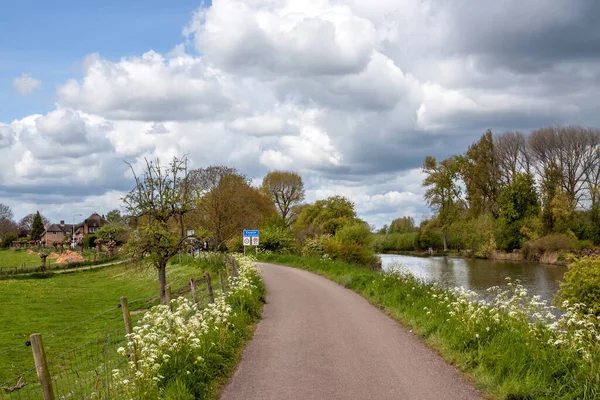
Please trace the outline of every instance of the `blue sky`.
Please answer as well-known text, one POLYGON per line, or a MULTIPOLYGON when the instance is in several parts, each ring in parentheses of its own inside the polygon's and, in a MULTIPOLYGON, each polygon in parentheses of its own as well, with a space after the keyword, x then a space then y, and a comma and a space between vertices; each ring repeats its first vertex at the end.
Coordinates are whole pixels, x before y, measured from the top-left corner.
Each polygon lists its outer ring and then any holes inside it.
POLYGON ((198 0, 183 0, 171 1, 161 0, 127 1, 106 0, 97 2, 76 0, 3 0, 0 12, 0 121, 7 122, 35 113, 44 113, 54 108, 54 92, 57 84, 64 83, 67 79, 81 77, 81 61, 86 55, 98 52, 103 59, 118 61, 121 57, 134 56, 152 50, 165 53, 183 40, 182 29, 189 21, 193 12, 202 2, 198 0), (42 82, 41 88, 28 97, 19 96, 12 86, 12 80, 25 72, 42 82))

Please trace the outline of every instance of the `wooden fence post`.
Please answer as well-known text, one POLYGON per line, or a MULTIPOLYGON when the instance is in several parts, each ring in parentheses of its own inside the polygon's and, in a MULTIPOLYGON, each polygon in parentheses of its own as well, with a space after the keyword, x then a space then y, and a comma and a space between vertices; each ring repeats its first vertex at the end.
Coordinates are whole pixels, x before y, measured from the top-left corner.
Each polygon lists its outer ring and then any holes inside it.
POLYGON ((37 375, 41 385, 44 400, 55 400, 50 373, 48 367, 43 342, 42 335, 38 333, 30 335, 30 339, 36 368, 37 375))
POLYGON ((219 278, 221 289, 221 291, 224 293, 226 289, 225 290, 224 282, 223 278, 222 271, 220 268, 218 272, 219 278))
POLYGON ((190 280, 190 287, 192 295, 193 303, 196 304, 197 304, 197 295, 195 285, 195 279, 192 277, 190 280))
MULTIPOLYGON (((120 298, 122 310, 126 334, 130 335, 132 332, 132 325, 131 316, 128 304, 128 299, 124 296, 120 298)), ((130 354, 131 360, 137 368, 136 350, 134 343, 130 347, 130 354)))
POLYGON ((238 270, 237 265, 237 261, 234 257, 233 262, 233 276, 236 278, 238 278, 238 270))
POLYGON ((211 282, 211 278, 209 272, 207 271, 206 270, 205 274, 207 285, 209 300, 210 303, 214 303, 214 299, 213 290, 211 282))

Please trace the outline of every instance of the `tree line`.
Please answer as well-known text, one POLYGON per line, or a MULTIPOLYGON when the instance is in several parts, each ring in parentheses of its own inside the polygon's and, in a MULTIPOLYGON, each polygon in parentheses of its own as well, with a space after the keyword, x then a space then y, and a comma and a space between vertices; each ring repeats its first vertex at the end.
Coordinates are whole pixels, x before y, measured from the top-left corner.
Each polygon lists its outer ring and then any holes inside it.
POLYGON ((422 170, 425 175, 423 185, 426 189, 424 199, 436 215, 421 225, 421 232, 434 231, 440 232, 442 248, 470 248, 488 253, 496 249, 510 251, 522 248, 526 243, 550 236, 568 238, 583 246, 600 245, 600 130, 575 126, 549 126, 526 133, 508 132, 497 135, 488 130, 462 154, 454 155, 439 161, 430 156, 425 158, 422 170))

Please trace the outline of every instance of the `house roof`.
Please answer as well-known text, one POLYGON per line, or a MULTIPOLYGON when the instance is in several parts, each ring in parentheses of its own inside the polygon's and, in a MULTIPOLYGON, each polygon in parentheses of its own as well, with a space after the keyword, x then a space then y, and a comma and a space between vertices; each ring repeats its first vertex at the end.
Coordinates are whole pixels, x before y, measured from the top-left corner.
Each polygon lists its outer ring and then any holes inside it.
POLYGON ((75 234, 80 233, 86 223, 90 227, 101 227, 106 224, 105 218, 96 213, 92 213, 89 217, 82 222, 74 225, 72 224, 51 224, 46 228, 46 232, 61 232, 65 234, 72 233, 73 231, 73 225, 75 229, 75 234))
POLYGON ((73 226, 72 224, 52 224, 47 227, 46 232, 61 232, 65 234, 72 232, 73 226))

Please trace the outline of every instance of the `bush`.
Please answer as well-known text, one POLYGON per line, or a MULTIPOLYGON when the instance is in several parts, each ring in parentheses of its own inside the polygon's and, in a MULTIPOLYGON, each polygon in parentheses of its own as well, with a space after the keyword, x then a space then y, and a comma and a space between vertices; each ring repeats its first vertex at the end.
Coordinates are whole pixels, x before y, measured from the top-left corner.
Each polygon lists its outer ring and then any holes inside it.
POLYGON ((293 236, 290 230, 279 226, 272 226, 261 230, 260 241, 260 246, 263 250, 267 250, 278 253, 290 253, 296 250, 293 236))
POLYGON ((88 236, 84 236, 83 240, 84 248, 92 248, 96 247, 95 240, 98 238, 94 235, 86 235, 88 236))
POLYGON ((565 251, 569 251, 574 249, 576 245, 576 239, 573 234, 551 234, 532 241, 525 242, 521 250, 521 253, 524 259, 532 261, 539 261, 541 257, 544 253, 565 251))
POLYGON ((242 252, 244 249, 242 236, 241 238, 239 235, 228 240, 225 244, 226 247, 228 251, 233 252, 242 252))
POLYGON ((313 238, 307 239, 302 249, 302 255, 312 257, 322 257, 325 253, 324 248, 326 243, 331 239, 331 235, 319 235, 313 238))
POLYGON ((418 250, 418 243, 419 235, 416 231, 411 233, 393 234, 373 235, 373 242, 372 246, 375 252, 381 253, 391 251, 414 251, 418 250))
POLYGON ((364 223, 356 223, 344 226, 338 229, 335 235, 336 240, 343 244, 354 244, 362 246, 368 246, 372 241, 372 235, 370 229, 368 225, 364 223))
POLYGON ((371 266, 374 262, 372 254, 367 247, 356 243, 342 243, 337 240, 333 239, 325 243, 324 251, 331 259, 343 261, 352 264, 364 266, 371 266))
POLYGON ((11 244, 18 239, 18 236, 16 234, 10 233, 5 236, 5 238, 0 242, 2 248, 6 248, 10 247, 11 244))
POLYGON ((595 258, 585 257, 575 261, 568 266, 568 270, 564 277, 565 279, 560 285, 560 290, 556 298, 561 302, 566 300, 572 303, 584 303, 596 314, 600 314, 600 259, 595 258))

